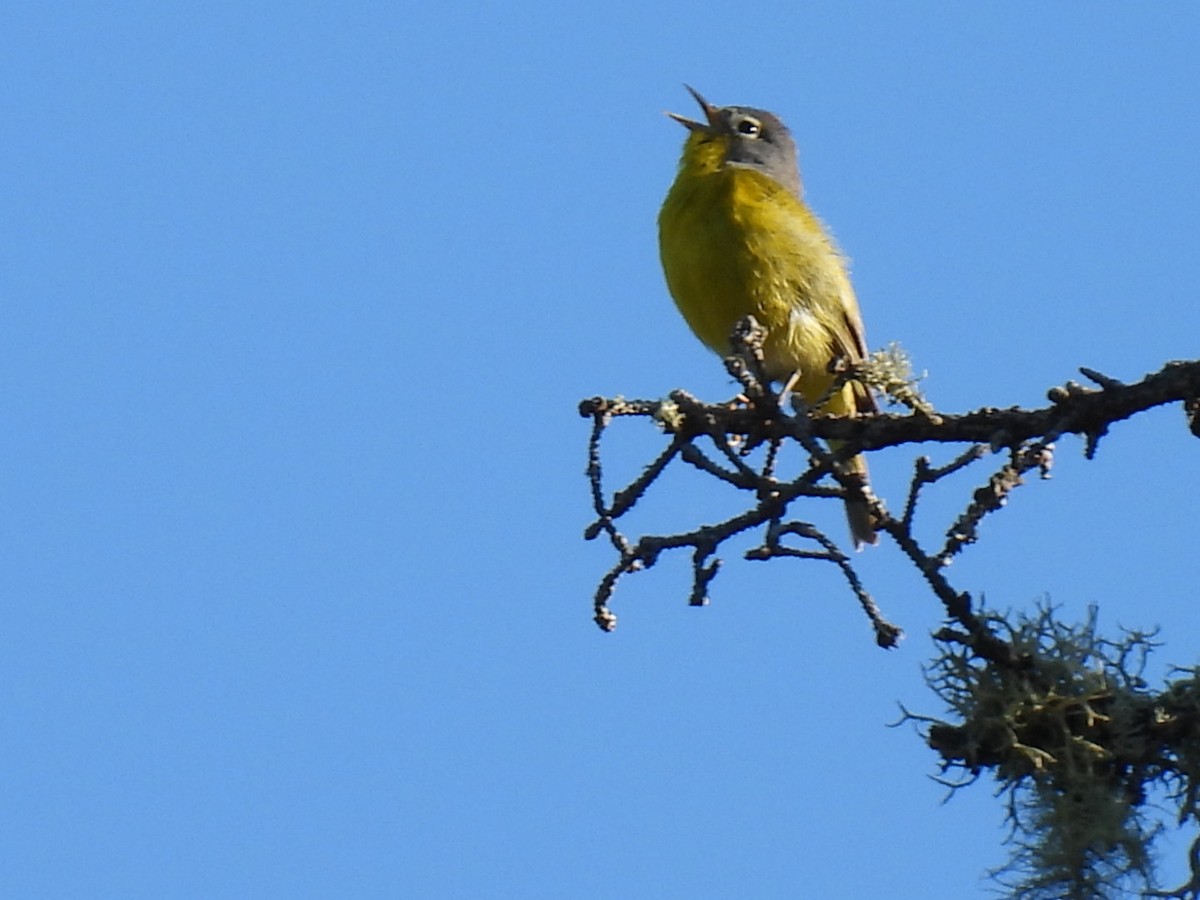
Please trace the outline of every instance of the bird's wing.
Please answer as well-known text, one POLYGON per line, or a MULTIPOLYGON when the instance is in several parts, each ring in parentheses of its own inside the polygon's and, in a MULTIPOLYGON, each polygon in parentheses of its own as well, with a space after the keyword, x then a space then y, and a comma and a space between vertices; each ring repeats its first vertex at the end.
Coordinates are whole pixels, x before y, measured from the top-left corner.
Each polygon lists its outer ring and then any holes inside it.
MULTIPOLYGON (((865 330, 855 297, 852 290, 847 282, 842 304, 840 327, 834 331, 832 348, 834 358, 840 357, 853 364, 865 360, 869 354, 865 339, 865 330)), ((874 413, 880 411, 873 392, 862 382, 852 382, 855 407, 858 413, 874 413)))

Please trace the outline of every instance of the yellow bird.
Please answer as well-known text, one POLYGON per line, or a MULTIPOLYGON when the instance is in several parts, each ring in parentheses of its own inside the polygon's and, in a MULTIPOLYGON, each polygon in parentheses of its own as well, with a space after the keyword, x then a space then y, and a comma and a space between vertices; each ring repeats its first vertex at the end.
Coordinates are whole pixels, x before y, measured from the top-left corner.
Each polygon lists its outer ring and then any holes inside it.
MULTIPOLYGON (((687 87, 704 112, 704 123, 672 113, 668 115, 689 129, 676 178, 667 195, 658 220, 661 259, 668 288, 687 323, 702 342, 722 356, 730 354, 730 338, 737 320, 752 314, 767 331, 763 352, 770 379, 788 382, 812 405, 825 395, 833 380, 829 365, 837 358, 855 364, 867 356, 862 320, 844 258, 823 226, 804 201, 795 143, 787 127, 772 113, 749 107, 714 107, 691 87, 687 87)), ((846 416, 878 409, 866 386, 850 381, 816 411, 846 416)), ((855 547, 878 542, 874 523, 864 500, 847 501, 847 514, 855 547)), ((842 463, 842 472, 868 485, 866 459, 857 456, 842 463)))

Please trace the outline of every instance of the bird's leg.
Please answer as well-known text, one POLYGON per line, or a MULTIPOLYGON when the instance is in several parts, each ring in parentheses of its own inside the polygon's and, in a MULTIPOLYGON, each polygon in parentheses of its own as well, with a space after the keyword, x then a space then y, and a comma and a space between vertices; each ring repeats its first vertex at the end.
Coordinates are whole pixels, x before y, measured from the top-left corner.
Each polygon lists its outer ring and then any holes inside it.
MULTIPOLYGON (((793 391, 801 376, 800 370, 795 370, 788 378, 784 384, 779 395, 779 405, 782 410, 792 405, 793 395, 793 391)), ((793 410, 798 412, 800 410, 793 410)))

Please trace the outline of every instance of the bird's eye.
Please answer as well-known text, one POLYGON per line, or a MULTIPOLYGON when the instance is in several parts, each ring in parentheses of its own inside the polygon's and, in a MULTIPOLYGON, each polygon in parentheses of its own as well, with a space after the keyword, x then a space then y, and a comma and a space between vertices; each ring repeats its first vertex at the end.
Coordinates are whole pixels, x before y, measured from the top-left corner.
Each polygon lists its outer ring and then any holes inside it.
POLYGON ((745 136, 752 137, 756 137, 760 135, 762 129, 761 124, 758 120, 747 117, 738 122, 736 126, 738 132, 745 136))

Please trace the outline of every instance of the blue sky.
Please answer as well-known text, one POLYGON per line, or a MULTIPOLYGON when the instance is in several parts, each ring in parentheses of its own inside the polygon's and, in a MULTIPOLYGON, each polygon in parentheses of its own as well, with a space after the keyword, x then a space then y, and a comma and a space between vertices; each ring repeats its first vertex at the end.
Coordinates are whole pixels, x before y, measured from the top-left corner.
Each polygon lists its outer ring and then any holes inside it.
MULTIPOLYGON (((612 4, 584 10, 529 4, 39 4, 8 10, 1 29, 0 377, 1 729, 0 894, 50 897, 987 897, 982 871, 1001 861, 1002 811, 984 783, 943 805, 932 756, 910 728, 886 729, 899 707, 941 713, 919 678, 939 608, 890 546, 859 557, 869 588, 910 637, 885 654, 831 569, 728 561, 707 609, 688 609, 686 560, 673 558, 620 586, 614 635, 591 624, 590 594, 612 554, 581 537, 589 512, 580 399, 594 394, 658 397, 679 386, 716 400, 732 392, 719 363, 690 336, 667 297, 657 262, 655 219, 684 135, 661 111, 690 111, 684 80, 715 100, 775 110, 796 132, 810 200, 850 254, 871 346, 902 342, 943 410, 1035 404, 1084 364, 1126 381, 1197 352, 1200 213, 1200 12, 1193 4, 742 4, 612 4)), ((1159 663, 1195 664, 1200 619, 1191 585, 1200 448, 1174 408, 1116 427, 1091 464, 1066 439, 1052 481, 1025 486, 951 571, 958 585, 1005 609, 1048 596, 1074 618, 1099 602, 1102 628, 1163 626, 1159 663)), ((647 504, 641 528, 682 527, 724 512, 722 494, 683 480, 647 504)), ((632 422, 613 434, 613 474, 637 472, 658 439, 632 422)), ((899 503, 912 450, 872 459, 877 491, 899 503)), ((982 468, 927 505, 926 535, 941 531, 982 468)))

